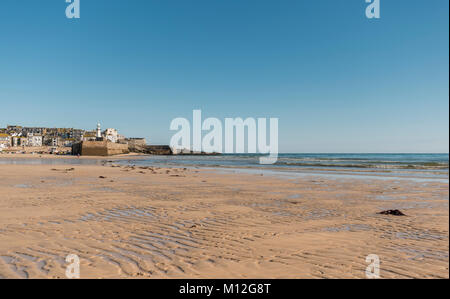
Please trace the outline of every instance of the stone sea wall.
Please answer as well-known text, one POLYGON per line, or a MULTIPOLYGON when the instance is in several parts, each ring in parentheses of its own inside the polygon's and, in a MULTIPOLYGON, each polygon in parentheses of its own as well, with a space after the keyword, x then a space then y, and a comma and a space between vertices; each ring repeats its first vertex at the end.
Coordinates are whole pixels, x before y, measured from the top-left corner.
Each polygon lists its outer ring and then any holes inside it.
POLYGON ((115 143, 106 140, 102 141, 85 141, 77 143, 72 146, 72 155, 91 156, 107 156, 123 154, 129 153, 128 144, 123 144, 115 143))

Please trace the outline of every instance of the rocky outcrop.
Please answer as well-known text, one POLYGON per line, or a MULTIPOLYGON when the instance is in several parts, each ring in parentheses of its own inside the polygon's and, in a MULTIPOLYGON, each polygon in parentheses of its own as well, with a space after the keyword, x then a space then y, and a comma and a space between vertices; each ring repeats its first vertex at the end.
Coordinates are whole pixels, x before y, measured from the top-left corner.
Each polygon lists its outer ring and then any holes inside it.
POLYGON ((137 153, 149 154, 154 155, 172 155, 173 153, 169 145, 140 145, 136 144, 134 145, 129 147, 130 152, 137 153))

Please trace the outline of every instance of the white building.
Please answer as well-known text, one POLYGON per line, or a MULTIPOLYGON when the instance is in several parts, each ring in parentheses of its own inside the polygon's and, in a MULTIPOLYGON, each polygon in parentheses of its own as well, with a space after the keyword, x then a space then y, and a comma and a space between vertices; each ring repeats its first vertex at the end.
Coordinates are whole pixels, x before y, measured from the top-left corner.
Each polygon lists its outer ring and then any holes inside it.
POLYGON ((43 140, 41 135, 28 134, 27 138, 28 140, 28 146, 35 147, 41 147, 43 143, 42 144, 42 140, 43 140))
POLYGON ((57 137, 53 137, 51 140, 51 144, 53 147, 57 147, 58 146, 60 142, 59 143, 59 138, 57 137))
POLYGON ((117 143, 119 139, 119 135, 117 130, 112 128, 107 128, 103 133, 103 137, 104 135, 105 139, 110 141, 114 143, 117 143))
POLYGON ((0 149, 6 148, 11 146, 11 136, 7 134, 0 134, 0 149))

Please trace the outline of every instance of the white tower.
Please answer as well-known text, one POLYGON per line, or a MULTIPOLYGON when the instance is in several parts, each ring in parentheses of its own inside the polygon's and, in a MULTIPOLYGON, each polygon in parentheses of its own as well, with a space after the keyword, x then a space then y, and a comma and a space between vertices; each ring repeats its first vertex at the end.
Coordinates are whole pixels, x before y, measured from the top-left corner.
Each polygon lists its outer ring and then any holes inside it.
POLYGON ((96 136, 97 138, 101 138, 102 137, 101 132, 101 126, 99 122, 97 124, 97 131, 96 136))

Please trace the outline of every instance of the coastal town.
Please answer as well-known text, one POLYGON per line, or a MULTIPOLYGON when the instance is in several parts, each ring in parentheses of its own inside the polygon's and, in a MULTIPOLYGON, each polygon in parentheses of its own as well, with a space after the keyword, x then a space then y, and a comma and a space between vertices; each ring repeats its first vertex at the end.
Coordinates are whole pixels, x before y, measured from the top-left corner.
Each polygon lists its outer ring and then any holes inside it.
POLYGON ((128 138, 118 133, 118 129, 110 128, 102 130, 99 122, 94 130, 87 130, 71 128, 56 128, 34 127, 27 127, 15 125, 9 125, 4 128, 0 128, 0 152, 7 153, 38 153, 61 154, 78 154, 73 152, 74 147, 89 144, 104 144, 110 147, 125 148, 131 147, 133 148, 146 145, 146 140, 143 138, 128 138))

